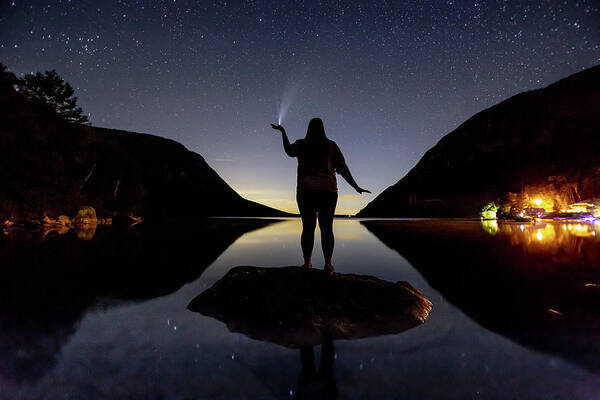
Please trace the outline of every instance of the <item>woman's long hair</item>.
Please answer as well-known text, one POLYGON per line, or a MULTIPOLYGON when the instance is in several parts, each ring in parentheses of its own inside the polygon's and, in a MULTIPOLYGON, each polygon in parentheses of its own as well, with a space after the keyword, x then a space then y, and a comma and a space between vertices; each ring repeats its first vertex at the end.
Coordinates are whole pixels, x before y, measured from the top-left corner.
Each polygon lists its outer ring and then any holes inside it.
POLYGON ((308 152, 314 155, 319 155, 324 153, 329 150, 329 141, 326 136, 323 121, 319 118, 313 118, 309 123, 305 140, 307 147, 308 152))

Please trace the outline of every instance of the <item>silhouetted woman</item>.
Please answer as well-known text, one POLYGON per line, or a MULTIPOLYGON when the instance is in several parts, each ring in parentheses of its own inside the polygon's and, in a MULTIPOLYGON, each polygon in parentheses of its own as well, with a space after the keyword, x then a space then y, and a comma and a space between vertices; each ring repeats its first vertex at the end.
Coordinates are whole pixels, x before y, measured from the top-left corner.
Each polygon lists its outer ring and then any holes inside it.
POLYGON ((298 157, 297 180, 297 201, 302 220, 303 228, 301 239, 301 244, 304 260, 304 267, 311 268, 311 257, 314 244, 314 231, 316 227, 317 213, 321 235, 322 246, 325 260, 325 271, 333 275, 334 269, 331 263, 334 245, 334 238, 332 226, 337 199, 337 190, 336 172, 340 174, 358 193, 371 192, 358 186, 351 174, 346 164, 343 156, 337 144, 326 137, 322 120, 314 117, 309 124, 306 137, 291 144, 284 129, 281 125, 271 124, 272 128, 281 131, 284 150, 289 157, 298 157))

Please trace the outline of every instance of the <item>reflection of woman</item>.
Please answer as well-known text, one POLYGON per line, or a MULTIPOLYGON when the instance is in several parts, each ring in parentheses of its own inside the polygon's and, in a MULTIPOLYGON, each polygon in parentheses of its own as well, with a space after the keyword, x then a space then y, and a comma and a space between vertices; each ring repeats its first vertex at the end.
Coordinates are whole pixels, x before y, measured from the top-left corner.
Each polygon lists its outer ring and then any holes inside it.
POLYGON ((315 366, 314 351, 313 346, 305 346, 300 348, 300 355, 302 367, 298 380, 298 384, 297 399, 308 399, 323 398, 332 399, 336 397, 337 391, 334 375, 333 366, 334 368, 335 351, 332 339, 325 340, 321 347, 321 358, 318 373, 315 366))
POLYGON ((337 144, 326 137, 322 120, 314 117, 309 124, 306 137, 291 144, 284 129, 281 125, 272 125, 273 129, 279 130, 282 134, 283 144, 284 149, 288 156, 298 158, 297 181, 297 201, 302 220, 303 228, 301 239, 301 244, 304 260, 304 267, 311 268, 311 256, 314 243, 314 231, 316 227, 317 213, 321 235, 322 246, 325 259, 325 271, 332 274, 334 270, 331 261, 334 247, 333 220, 337 199, 337 191, 336 170, 358 193, 371 192, 358 186, 351 174, 346 164, 343 156, 337 144))

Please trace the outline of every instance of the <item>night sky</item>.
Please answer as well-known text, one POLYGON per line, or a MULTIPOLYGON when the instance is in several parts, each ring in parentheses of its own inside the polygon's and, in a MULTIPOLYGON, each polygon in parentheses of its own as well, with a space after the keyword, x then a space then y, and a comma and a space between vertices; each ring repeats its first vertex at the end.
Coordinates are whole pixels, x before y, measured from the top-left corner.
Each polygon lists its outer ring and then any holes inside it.
POLYGON ((356 212, 375 196, 406 174, 429 148, 473 114, 522 91, 543 87, 571 74, 600 63, 600 1, 369 1, 266 1, 220 2, 172 0, 168 1, 1 1, 0 6, 0 61, 17 74, 54 69, 75 87, 79 102, 94 125, 155 134, 177 140, 202 156, 234 189, 247 198, 285 210, 295 211, 295 160, 284 155, 279 134, 268 126, 278 118, 281 103, 288 109, 283 122, 292 141, 305 135, 309 119, 316 116, 322 117, 328 136, 339 144, 358 183, 374 194, 359 196, 344 182, 340 184, 339 213, 356 212))

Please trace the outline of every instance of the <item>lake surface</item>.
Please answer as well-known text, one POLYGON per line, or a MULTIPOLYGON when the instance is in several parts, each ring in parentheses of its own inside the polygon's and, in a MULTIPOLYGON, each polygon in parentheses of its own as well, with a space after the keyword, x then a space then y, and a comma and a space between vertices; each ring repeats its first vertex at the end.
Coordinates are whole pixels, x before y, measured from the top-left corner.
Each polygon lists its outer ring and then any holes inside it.
MULTIPOLYGON (((1 252, 0 315, 0 399, 265 399, 326 398, 332 394, 331 382, 298 380, 302 365, 299 351, 229 332, 224 323, 187 310, 188 303, 237 265, 274 266, 301 265, 299 238, 302 224, 296 219, 282 220, 212 220, 207 227, 154 231, 138 226, 124 232, 100 228, 90 240, 82 240, 74 233, 40 235, 10 231, 0 239, 1 252)), ((600 399, 599 303, 600 295, 600 225, 591 223, 526 224, 462 221, 364 221, 336 219, 334 264, 338 273, 369 274, 388 281, 407 281, 434 303, 426 323, 401 334, 334 342, 333 382, 338 399, 600 399)), ((313 256, 314 267, 323 267, 318 238, 313 256)), ((321 346, 314 349, 318 369, 321 346)))

